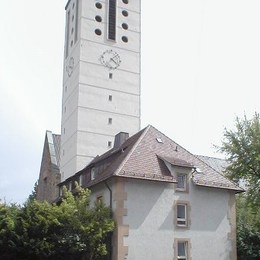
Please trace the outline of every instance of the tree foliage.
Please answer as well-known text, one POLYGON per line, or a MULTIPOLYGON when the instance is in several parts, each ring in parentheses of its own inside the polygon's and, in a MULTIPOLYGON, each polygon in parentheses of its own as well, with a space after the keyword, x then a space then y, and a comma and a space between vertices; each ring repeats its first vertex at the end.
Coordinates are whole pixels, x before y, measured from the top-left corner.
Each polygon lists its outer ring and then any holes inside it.
POLYGON ((90 207, 90 191, 82 188, 77 185, 76 192, 76 196, 65 189, 64 196, 60 205, 52 204, 45 202, 40 202, 34 199, 28 200, 23 206, 0 204, 0 259, 87 259, 91 260, 100 259, 108 253, 107 248, 107 239, 114 227, 114 223, 111 217, 110 209, 106 207, 102 202, 96 203, 94 207, 90 207))
POLYGON ((238 260, 256 260, 260 259, 260 208, 255 213, 255 208, 250 207, 247 202, 247 196, 243 195, 240 195, 237 200, 237 242, 238 256, 238 260))
POLYGON ((224 135, 224 139, 220 148, 220 150, 226 155, 229 165, 226 169, 226 175, 235 181, 242 181, 246 188, 245 194, 239 195, 237 201, 237 238, 238 260, 255 260, 260 259, 260 121, 259 114, 255 113, 252 119, 249 119, 245 116, 241 119, 237 117, 235 123, 235 130, 229 130, 225 129, 224 135))
POLYGON ((236 119, 235 130, 229 130, 225 129, 224 136, 224 140, 222 143, 222 147, 219 149, 226 154, 229 165, 226 170, 227 175, 234 180, 244 180, 247 186, 247 191, 249 202, 256 207, 260 207, 260 121, 259 114, 255 113, 254 117, 251 119, 249 119, 245 116, 241 119, 237 117, 236 119))

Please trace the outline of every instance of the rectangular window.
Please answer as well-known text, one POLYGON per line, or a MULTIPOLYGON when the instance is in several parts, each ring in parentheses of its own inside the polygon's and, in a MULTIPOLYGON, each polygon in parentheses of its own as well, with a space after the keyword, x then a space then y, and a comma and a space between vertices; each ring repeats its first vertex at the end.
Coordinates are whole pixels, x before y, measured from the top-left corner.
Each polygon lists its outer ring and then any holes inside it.
POLYGON ((187 205, 185 204, 177 204, 177 226, 186 227, 187 225, 187 205))
POLYGON ((109 101, 112 101, 112 95, 109 95, 109 101))
POLYGON ((79 178, 79 185, 82 186, 83 180, 83 175, 80 175, 79 178))
POLYGON ((66 30, 66 41, 65 45, 66 43, 65 55, 66 59, 68 57, 69 49, 69 40, 70 24, 70 11, 68 11, 67 15, 66 30))
POLYGON ((108 39, 111 40, 115 41, 116 39, 116 4, 117 0, 109 0, 109 4, 108 17, 109 21, 108 22, 108 39))
POLYGON ((78 22, 79 8, 79 4, 78 2, 80 1, 76 0, 76 6, 75 10, 76 8, 75 21, 75 28, 74 41, 76 44, 78 37, 78 22))
POLYGON ((185 174, 177 174, 177 190, 184 191, 186 191, 187 187, 187 175, 185 174))
POLYGON ((112 124, 112 118, 109 118, 108 120, 108 124, 112 124))
POLYGON ((112 142, 110 141, 108 141, 108 148, 111 148, 112 146, 112 142))
POLYGON ((99 203, 103 202, 103 196, 101 195, 102 196, 98 196, 97 199, 97 203, 99 203))
POLYGON ((70 180, 68 190, 71 191, 72 189, 72 182, 70 180))
POLYGON ((188 260, 188 241, 178 241, 177 250, 177 259, 180 260, 188 260))
POLYGON ((113 77, 113 73, 109 73, 109 79, 112 79, 113 77))
POLYGON ((91 180, 94 180, 96 177, 96 171, 94 167, 91 169, 91 180))

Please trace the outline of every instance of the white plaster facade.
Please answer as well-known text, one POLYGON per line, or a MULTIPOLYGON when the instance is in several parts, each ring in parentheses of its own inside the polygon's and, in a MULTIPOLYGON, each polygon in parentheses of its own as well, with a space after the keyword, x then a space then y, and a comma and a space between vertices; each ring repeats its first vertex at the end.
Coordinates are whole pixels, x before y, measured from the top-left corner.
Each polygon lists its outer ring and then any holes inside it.
POLYGON ((174 259, 175 239, 182 239, 189 240, 190 246, 190 255, 192 260, 230 260, 232 252, 232 243, 228 238, 232 228, 229 219, 229 205, 230 197, 235 195, 227 191, 197 187, 191 183, 189 193, 175 192, 174 184, 161 183, 148 181, 128 180, 126 186, 127 199, 125 203, 127 210, 127 216, 124 217, 124 224, 129 225, 129 236, 124 237, 125 246, 128 246, 128 254, 126 259, 131 260, 139 260, 148 259, 152 260, 165 259, 174 259), (191 222, 189 228, 184 228, 176 227, 175 219, 174 204, 177 201, 186 201, 190 203, 190 216, 191 222))
POLYGON ((83 168, 97 155, 102 154, 113 146, 114 137, 119 131, 127 132, 131 135, 140 130, 140 1, 130 1, 126 4, 118 0, 116 8, 116 41, 107 40, 108 14, 108 8, 109 0, 69 0, 66 6, 66 32, 64 54, 64 66, 61 133, 61 179, 64 180, 83 168), (120 64, 117 69, 111 70, 104 66, 100 61, 102 54, 111 49, 120 56, 120 64), (96 15, 102 18, 101 23, 95 20, 96 15), (127 30, 122 28, 123 22, 129 26, 127 30), (123 36, 128 37, 128 42, 121 41, 123 36), (129 12, 127 17, 122 15, 123 10, 129 12), (102 32, 100 36, 95 33, 96 28, 102 32), (96 3, 103 5, 100 9, 96 7, 96 3))

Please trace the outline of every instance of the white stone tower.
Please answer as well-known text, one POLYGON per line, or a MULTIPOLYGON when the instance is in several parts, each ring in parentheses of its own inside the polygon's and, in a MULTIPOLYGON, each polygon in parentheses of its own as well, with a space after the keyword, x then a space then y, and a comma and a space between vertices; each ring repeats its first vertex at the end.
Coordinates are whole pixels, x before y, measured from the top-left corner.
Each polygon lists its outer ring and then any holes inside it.
POLYGON ((64 59, 63 93, 62 100, 61 145, 61 180, 64 180, 83 168, 97 155, 102 154, 113 146, 114 137, 119 131, 127 132, 131 135, 140 130, 140 4, 140 0, 69 0, 65 8, 66 12, 66 29, 64 59))

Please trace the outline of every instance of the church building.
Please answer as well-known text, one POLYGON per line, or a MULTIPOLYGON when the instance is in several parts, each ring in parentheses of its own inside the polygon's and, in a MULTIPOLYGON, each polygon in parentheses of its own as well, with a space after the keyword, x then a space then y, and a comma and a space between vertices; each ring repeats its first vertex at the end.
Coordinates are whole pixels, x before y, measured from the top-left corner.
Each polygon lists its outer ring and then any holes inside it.
POLYGON ((61 197, 63 185, 73 192, 76 180, 81 186, 91 189, 91 201, 103 200, 107 206, 111 207, 116 224, 116 229, 113 235, 111 260, 171 260, 236 260, 236 225, 235 194, 244 191, 221 174, 220 161, 213 158, 196 156, 150 125, 140 130, 140 78, 141 0, 69 0, 65 7, 66 17, 62 106, 61 134, 57 135, 47 130, 45 140, 37 192, 37 199, 53 202, 61 197))

